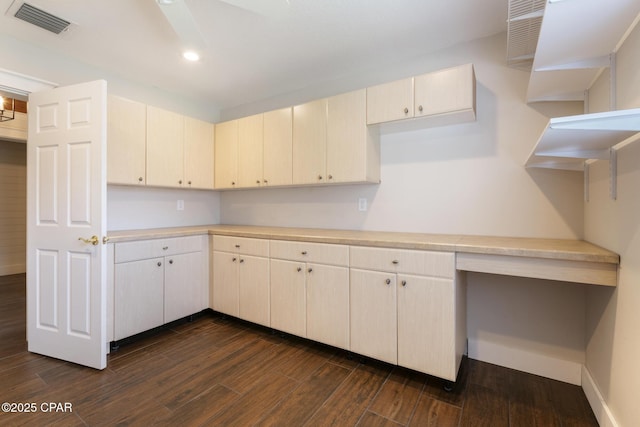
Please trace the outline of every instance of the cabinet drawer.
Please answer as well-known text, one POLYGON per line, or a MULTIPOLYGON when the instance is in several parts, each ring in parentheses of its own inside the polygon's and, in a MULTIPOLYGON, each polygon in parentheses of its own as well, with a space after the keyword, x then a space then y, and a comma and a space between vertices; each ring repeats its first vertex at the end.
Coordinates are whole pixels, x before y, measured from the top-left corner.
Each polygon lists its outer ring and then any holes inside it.
POLYGON ((269 241, 265 239, 260 239, 236 237, 213 235, 213 246, 215 251, 219 251, 266 257, 269 257, 269 241))
POLYGON ((455 271, 455 255, 451 252, 440 252, 398 249, 393 249, 362 247, 350 247, 350 266, 353 268, 419 275, 446 278, 453 278, 455 271))
POLYGON ((270 249, 271 257, 281 259, 334 265, 341 266, 349 266, 349 251, 348 246, 342 245, 315 243, 270 240, 270 249))
POLYGON ((129 242, 115 243, 115 263, 119 263, 138 260, 160 257, 176 254, 203 251, 203 236, 188 236, 183 237, 144 240, 129 242))

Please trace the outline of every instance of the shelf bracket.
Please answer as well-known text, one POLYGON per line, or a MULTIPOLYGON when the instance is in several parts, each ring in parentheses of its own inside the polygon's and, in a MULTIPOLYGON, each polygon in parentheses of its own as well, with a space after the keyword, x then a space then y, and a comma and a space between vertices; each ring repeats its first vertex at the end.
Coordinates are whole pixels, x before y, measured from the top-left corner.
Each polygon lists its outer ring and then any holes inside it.
POLYGON ((617 151, 614 147, 610 149, 609 164, 609 191, 611 200, 617 200, 617 151))

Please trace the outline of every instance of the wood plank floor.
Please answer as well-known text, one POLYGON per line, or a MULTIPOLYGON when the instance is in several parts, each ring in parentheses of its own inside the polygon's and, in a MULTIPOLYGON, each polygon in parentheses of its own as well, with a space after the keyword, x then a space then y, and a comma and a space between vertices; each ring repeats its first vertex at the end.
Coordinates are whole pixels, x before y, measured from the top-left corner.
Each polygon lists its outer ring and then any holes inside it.
POLYGON ((108 369, 98 371, 26 352, 25 336, 25 275, 0 276, 0 402, 36 403, 37 413, 0 413, 0 425, 105 426, 117 425, 216 426, 492 426, 598 426, 580 387, 574 386, 470 359, 464 361, 459 381, 453 392, 445 392, 440 379, 370 360, 364 363, 343 351, 289 336, 282 336, 235 319, 206 314, 193 321, 179 324, 121 348, 109 357, 108 369), (72 412, 43 412, 41 405, 48 402, 71 403, 72 412))

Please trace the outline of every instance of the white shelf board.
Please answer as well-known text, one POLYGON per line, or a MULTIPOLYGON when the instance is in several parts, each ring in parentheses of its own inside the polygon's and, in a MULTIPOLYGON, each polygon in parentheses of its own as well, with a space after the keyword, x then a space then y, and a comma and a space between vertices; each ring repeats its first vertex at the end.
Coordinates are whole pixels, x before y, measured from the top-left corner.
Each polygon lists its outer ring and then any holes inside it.
POLYGON ((608 159, 611 148, 640 132, 640 109, 631 109, 556 118, 552 118, 534 148, 526 163, 526 167, 540 167, 582 171, 585 159, 608 159))

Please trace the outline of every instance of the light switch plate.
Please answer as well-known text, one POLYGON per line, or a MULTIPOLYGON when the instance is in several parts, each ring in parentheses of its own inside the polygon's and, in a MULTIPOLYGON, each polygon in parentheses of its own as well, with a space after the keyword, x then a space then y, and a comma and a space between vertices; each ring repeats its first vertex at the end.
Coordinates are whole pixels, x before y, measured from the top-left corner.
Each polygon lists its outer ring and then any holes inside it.
POLYGON ((184 200, 179 199, 178 201, 177 199, 177 210, 179 211, 183 211, 184 209, 184 200))
POLYGON ((367 211, 367 199, 365 198, 359 198, 358 201, 358 210, 362 212, 367 211))

